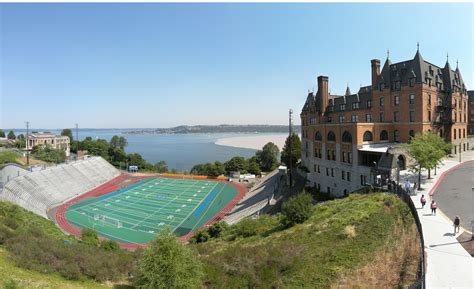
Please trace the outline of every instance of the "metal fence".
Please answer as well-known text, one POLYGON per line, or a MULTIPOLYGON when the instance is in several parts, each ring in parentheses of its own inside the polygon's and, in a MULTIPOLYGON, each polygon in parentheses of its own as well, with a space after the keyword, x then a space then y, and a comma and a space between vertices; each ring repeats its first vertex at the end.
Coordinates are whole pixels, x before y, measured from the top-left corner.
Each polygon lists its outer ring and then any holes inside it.
POLYGON ((412 284, 407 288, 412 289, 418 288, 425 289, 425 278, 426 274, 425 270, 426 266, 424 248, 425 248, 424 241, 422 226, 421 222, 418 215, 417 210, 409 193, 399 185, 392 184, 393 192, 397 194, 400 198, 402 200, 407 204, 410 210, 415 221, 416 226, 420 237, 420 247, 421 255, 420 257, 421 261, 418 270, 418 277, 416 282, 412 284))

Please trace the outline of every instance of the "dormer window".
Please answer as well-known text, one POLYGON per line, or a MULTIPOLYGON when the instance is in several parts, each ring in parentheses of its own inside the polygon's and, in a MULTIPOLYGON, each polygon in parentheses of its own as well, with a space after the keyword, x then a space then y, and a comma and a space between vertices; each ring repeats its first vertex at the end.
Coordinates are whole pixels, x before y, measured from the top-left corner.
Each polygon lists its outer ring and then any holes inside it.
POLYGON ((345 104, 341 104, 340 107, 340 111, 345 111, 345 104))
POLYGON ((398 89, 396 90, 400 89, 400 81, 395 81, 395 85, 394 83, 395 89, 398 89))
POLYGON ((352 109, 355 110, 359 109, 359 102, 356 102, 352 103, 352 109))
POLYGON ((413 87, 415 82, 415 78, 410 78, 409 81, 409 86, 412 87, 413 87))

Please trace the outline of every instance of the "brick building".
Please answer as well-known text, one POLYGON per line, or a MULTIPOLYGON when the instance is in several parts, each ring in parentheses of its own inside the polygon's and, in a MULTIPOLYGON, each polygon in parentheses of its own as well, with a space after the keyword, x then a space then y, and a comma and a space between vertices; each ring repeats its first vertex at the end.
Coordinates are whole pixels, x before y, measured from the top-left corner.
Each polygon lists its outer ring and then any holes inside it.
POLYGON ((379 60, 375 59, 371 60, 371 85, 361 87, 357 93, 351 93, 348 87, 344 95, 330 95, 328 76, 317 77, 318 87, 317 93, 309 92, 301 114, 302 136, 302 164, 309 169, 308 178, 314 186, 325 192, 329 192, 335 195, 342 195, 358 189, 368 183, 381 182, 394 178, 397 168, 405 169, 409 161, 398 144, 407 141, 418 132, 431 131, 440 135, 447 141, 455 144, 452 154, 469 149, 467 141, 467 121, 468 102, 467 91, 458 67, 452 71, 448 60, 444 67, 439 67, 423 59, 419 50, 413 59, 392 64, 388 56, 381 70, 379 60))
POLYGON ((468 91, 469 102, 468 105, 468 135, 474 135, 474 90, 470 91, 468 91))

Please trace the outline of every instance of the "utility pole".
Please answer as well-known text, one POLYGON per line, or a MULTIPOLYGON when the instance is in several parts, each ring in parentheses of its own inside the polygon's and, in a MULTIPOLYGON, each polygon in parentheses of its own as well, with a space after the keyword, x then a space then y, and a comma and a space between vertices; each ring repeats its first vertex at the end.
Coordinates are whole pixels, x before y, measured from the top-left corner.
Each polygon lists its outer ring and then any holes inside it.
POLYGON ((26 121, 26 130, 27 128, 26 135, 26 154, 27 162, 27 166, 29 166, 29 144, 28 146, 29 142, 29 121, 26 121))
POLYGON ((462 162, 461 159, 462 149, 462 145, 460 142, 459 147, 459 160, 460 164, 462 162))
POLYGON ((75 126, 76 132, 76 141, 79 141, 78 134, 78 125, 76 122, 75 126))
POLYGON ((292 116, 293 112, 291 108, 289 111, 289 173, 289 181, 290 189, 292 186, 292 146, 292 116))

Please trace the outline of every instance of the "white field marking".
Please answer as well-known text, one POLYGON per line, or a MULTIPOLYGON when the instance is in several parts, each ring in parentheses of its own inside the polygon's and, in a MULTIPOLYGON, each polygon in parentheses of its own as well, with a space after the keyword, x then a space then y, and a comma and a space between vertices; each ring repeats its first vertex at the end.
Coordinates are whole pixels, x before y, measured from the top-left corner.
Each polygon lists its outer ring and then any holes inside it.
POLYGON ((106 203, 104 206, 106 207, 110 205, 110 203, 106 203))
POLYGON ((163 222, 161 222, 157 224, 159 225, 157 226, 162 226, 166 223, 163 222))
MULTIPOLYGON (((173 198, 173 200, 168 202, 163 206, 159 208, 151 214, 134 225, 132 228, 134 228, 140 224, 140 223, 144 222, 151 217, 159 212, 172 202, 175 200, 173 198)), ((177 198, 179 197, 194 186, 194 184, 192 184, 189 186, 184 190, 177 196, 175 197, 177 198)), ((173 179, 173 183, 176 182, 176 179, 173 179)))
POLYGON ((182 208, 186 207, 186 204, 184 204, 180 207, 184 207, 182 208))
POLYGON ((167 219, 172 219, 175 217, 173 215, 169 215, 168 214, 167 219))
MULTIPOLYGON (((225 184, 224 184, 220 191, 219 191, 213 199, 212 201, 207 208, 201 215, 201 216, 197 222, 195 224, 191 230, 192 232, 199 223, 205 215, 209 209, 216 200, 225 187, 225 184)), ((213 190, 209 191, 212 192, 212 191, 213 190)), ((206 197, 207 199, 207 196, 206 197)))
MULTIPOLYGON (((199 205, 201 205, 202 201, 203 203, 204 201, 215 188, 219 183, 220 182, 215 182, 214 186, 210 189, 205 197, 201 199, 201 200, 189 213, 175 228, 177 228, 183 224, 186 219, 190 218, 189 217, 199 205)), ((225 186, 223 186, 223 187, 219 192, 216 197, 217 197, 222 190, 225 186)), ((198 221, 195 225, 199 223, 198 221)), ((194 230, 194 226, 193 229, 190 231, 194 230)), ((215 197, 213 201, 216 199, 215 197)), ((212 205, 212 202, 211 203, 212 205)))
POLYGON ((180 212, 182 210, 180 209, 176 209, 175 212, 180 212))
POLYGON ((193 200, 191 199, 187 199, 188 202, 193 200))
POLYGON ((127 199, 131 197, 129 196, 124 197, 127 199))
POLYGON ((150 233, 154 233, 154 231, 152 230, 147 231, 150 233))
MULTIPOLYGON (((193 194, 193 197, 196 197, 197 195, 198 194, 193 194)), ((201 192, 200 190, 199 192, 201 192)))

